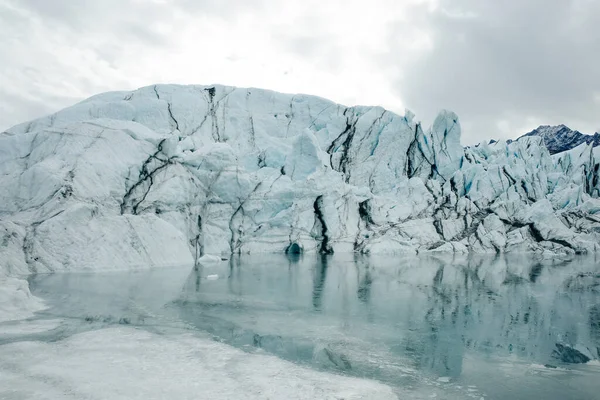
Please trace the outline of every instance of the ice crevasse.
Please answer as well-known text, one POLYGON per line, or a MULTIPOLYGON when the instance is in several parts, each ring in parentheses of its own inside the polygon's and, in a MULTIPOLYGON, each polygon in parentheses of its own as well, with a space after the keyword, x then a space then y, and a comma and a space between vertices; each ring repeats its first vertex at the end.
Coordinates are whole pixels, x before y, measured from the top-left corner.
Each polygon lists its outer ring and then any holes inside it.
POLYGON ((200 256, 263 252, 341 252, 388 253, 457 252, 491 253, 514 252, 579 253, 600 251, 600 151, 584 144, 571 150, 551 156, 539 137, 525 137, 509 144, 503 141, 464 148, 460 142, 461 127, 456 114, 442 110, 429 129, 424 129, 408 110, 403 117, 379 107, 347 107, 313 96, 283 94, 265 90, 217 86, 154 85, 129 92, 106 92, 46 117, 15 126, 0 134, 0 276, 63 270, 159 266, 195 262, 200 256))

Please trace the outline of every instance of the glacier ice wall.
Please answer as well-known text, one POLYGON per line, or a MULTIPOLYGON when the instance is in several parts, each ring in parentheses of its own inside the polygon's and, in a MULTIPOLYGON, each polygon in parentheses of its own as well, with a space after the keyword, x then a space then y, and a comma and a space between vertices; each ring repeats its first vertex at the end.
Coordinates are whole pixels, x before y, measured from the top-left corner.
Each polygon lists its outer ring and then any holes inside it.
POLYGON ((586 144, 551 157, 540 138, 526 137, 509 144, 503 141, 464 148, 460 143, 460 123, 454 112, 442 111, 429 129, 424 129, 411 112, 402 117, 379 107, 347 107, 313 96, 284 94, 263 90, 216 86, 152 85, 134 91, 103 93, 49 116, 16 126, 0 135, 0 255, 6 275, 63 270, 192 263, 203 254, 270 252, 349 252, 380 253, 471 252, 481 253, 514 252, 581 253, 600 250, 600 155, 586 144))

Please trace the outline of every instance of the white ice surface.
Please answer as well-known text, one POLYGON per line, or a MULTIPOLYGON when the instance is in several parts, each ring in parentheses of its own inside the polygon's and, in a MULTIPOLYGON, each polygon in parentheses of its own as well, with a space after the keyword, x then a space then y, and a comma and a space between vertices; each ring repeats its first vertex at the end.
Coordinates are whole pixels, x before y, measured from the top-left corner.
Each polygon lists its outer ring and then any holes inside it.
POLYGON ((8 322, 4 321, 4 323, 0 324, 0 335, 10 335, 12 336, 25 335, 37 333, 46 332, 61 325, 65 321, 58 319, 52 319, 50 320, 16 320, 8 322))
POLYGON ((68 339, 53 343, 33 342, 22 342, 0 346, 0 399, 190 399, 290 399, 368 399, 372 400, 397 399, 391 388, 377 382, 311 370, 267 355, 247 353, 214 341, 185 334, 164 336, 129 328, 111 328, 76 335, 68 339))
POLYGON ((198 262, 204 266, 208 266, 220 264, 222 261, 221 257, 216 255, 206 254, 204 255, 198 259, 198 262))
POLYGON ((38 311, 44 308, 43 302, 39 299, 31 294, 27 281, 22 279, 11 277, 2 276, 2 272, 0 268, 0 322, 15 320, 19 320, 31 317, 35 311, 38 311))

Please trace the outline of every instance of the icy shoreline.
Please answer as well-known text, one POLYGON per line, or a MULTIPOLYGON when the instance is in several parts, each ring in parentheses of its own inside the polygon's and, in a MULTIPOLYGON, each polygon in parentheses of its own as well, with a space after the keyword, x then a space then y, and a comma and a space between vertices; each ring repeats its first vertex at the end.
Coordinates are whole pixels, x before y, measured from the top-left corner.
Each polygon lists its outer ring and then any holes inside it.
POLYGON ((22 320, 33 316, 34 312, 44 309, 44 303, 39 299, 31 294, 28 283, 25 279, 22 279, 0 275, 0 322, 22 320))
POLYGON ((74 398, 117 399, 207 398, 214 399, 317 399, 397 399, 391 388, 377 382, 314 371, 281 360, 273 356, 246 353, 215 341, 188 334, 171 335, 167 337, 131 328, 109 328, 76 335, 55 343, 23 342, 0 346, 0 398, 41 399, 53 399, 68 396, 74 398))

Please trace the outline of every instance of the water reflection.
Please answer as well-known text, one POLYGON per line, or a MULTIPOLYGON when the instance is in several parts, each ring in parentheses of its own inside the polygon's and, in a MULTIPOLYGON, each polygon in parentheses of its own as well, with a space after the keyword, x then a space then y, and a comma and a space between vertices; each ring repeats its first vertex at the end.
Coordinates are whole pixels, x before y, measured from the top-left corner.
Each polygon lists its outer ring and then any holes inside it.
POLYGON ((328 261, 330 256, 326 255, 322 255, 316 263, 314 270, 313 287, 312 296, 313 308, 316 310, 321 310, 322 299, 323 291, 327 274, 328 261))
MULTIPOLYGON (((381 352, 411 363, 413 367, 441 376, 457 377, 461 375, 466 351, 475 351, 482 354, 513 355, 543 364, 557 364, 562 361, 552 357, 558 343, 576 347, 596 358, 599 346, 599 295, 592 283, 587 290, 568 290, 568 279, 595 270, 595 259, 579 259, 575 261, 535 260, 525 257, 474 257, 449 260, 434 257, 404 258, 324 257, 305 255, 291 260, 272 255, 260 257, 243 257, 230 260, 227 278, 202 285, 196 294, 183 291, 181 298, 184 317, 203 328, 209 316, 214 333, 221 335, 213 325, 220 323, 256 334, 279 337, 279 347, 305 346, 315 348, 324 343, 328 349, 337 348, 350 363, 360 365, 349 353, 359 358, 369 351, 381 352), (366 343, 363 348, 354 347, 356 342, 366 343)), ((198 276, 194 271, 188 279, 198 281, 198 276)), ((237 340, 224 334, 224 340, 233 342, 237 340)))
POLYGON ((359 282, 357 293, 357 296, 359 300, 366 304, 368 304, 370 300, 371 290, 371 286, 373 282, 371 275, 370 270, 367 268, 359 282))
MULTIPOLYGON (((447 259, 442 257, 407 257, 321 256, 306 254, 283 255, 239 256, 215 265, 200 266, 191 270, 170 270, 115 274, 70 274, 42 276, 31 279, 33 292, 51 301, 53 315, 67 315, 81 325, 65 332, 79 332, 82 326, 91 329, 89 319, 99 327, 126 319, 141 328, 158 330, 165 326, 180 326, 210 333, 219 340, 244 349, 259 349, 289 360, 358 376, 375 378, 394 385, 412 388, 428 375, 434 383, 439 376, 466 384, 488 380, 497 397, 528 393, 524 387, 503 393, 496 375, 501 365, 519 363, 576 368, 564 362, 600 358, 600 277, 597 258, 581 257, 571 260, 540 259, 523 256, 472 257, 447 259)), ((540 380, 534 398, 560 398, 572 393, 573 387, 559 382, 540 380)))

